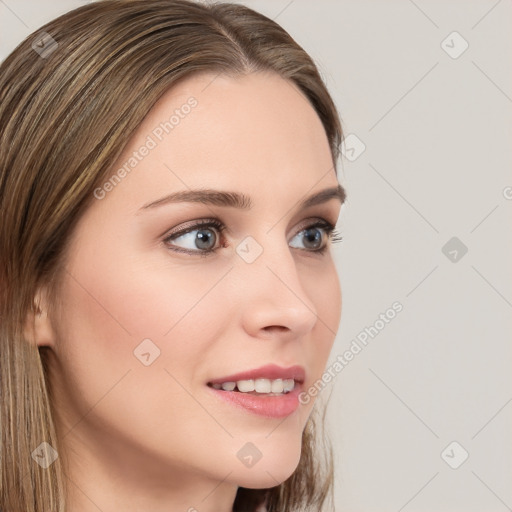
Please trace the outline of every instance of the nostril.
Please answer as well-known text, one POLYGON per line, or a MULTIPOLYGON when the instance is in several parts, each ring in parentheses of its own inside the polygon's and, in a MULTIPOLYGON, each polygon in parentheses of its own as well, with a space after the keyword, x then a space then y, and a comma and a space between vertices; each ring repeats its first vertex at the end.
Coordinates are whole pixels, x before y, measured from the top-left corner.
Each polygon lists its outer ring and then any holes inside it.
POLYGON ((285 331, 289 330, 289 328, 284 326, 278 325, 274 325, 270 326, 267 326, 263 328, 266 331, 274 330, 285 331))

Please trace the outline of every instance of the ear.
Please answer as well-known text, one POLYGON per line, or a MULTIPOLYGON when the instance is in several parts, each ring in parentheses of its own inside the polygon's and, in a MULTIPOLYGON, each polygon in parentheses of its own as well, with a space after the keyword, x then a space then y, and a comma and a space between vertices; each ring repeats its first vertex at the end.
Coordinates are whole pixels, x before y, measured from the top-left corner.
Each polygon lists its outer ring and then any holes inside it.
POLYGON ((55 337, 53 328, 50 320, 46 289, 39 289, 35 296, 31 310, 27 314, 24 331, 25 339, 29 342, 39 347, 46 346, 53 347, 55 337))

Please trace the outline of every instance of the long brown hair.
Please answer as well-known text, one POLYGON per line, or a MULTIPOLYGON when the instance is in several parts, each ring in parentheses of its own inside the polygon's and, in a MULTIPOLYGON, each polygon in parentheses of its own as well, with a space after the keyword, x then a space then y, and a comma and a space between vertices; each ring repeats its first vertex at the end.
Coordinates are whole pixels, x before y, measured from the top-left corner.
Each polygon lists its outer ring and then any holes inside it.
MULTIPOLYGON (((60 457, 45 470, 33 461, 31 454, 43 440, 58 450, 51 391, 48 385, 45 351, 27 340, 23 329, 40 285, 48 287, 50 306, 58 297, 58 283, 63 271, 67 243, 77 221, 94 198, 93 192, 109 175, 109 171, 130 138, 157 100, 180 79, 199 72, 222 73, 234 76, 257 71, 271 71, 294 83, 311 103, 322 122, 330 145, 335 173, 342 133, 340 121, 334 104, 311 58, 276 22, 244 6, 225 3, 203 4, 185 0, 104 0, 75 9, 49 23, 23 41, 0 65, 0 339, 0 511, 65 512, 66 481, 60 457)), ((265 498, 269 512, 319 511, 332 491, 332 453, 320 460, 315 442, 314 410, 303 433, 301 458, 297 469, 287 481, 268 490, 238 489, 233 511, 253 512, 265 498)))

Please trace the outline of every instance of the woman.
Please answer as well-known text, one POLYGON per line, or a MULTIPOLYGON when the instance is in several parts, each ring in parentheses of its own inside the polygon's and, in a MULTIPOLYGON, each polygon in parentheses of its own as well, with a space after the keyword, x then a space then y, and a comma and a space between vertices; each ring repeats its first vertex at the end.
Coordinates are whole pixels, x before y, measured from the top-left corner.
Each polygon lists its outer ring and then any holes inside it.
POLYGON ((341 292, 329 245, 338 239, 334 229, 345 194, 335 175, 342 133, 336 109, 311 59, 277 23, 243 6, 228 4, 205 5, 184 0, 105 0, 76 9, 51 22, 22 42, 0 66, 0 121, 1 293, 1 510, 33 512, 135 511, 277 511, 320 510, 332 490, 331 458, 320 460, 314 435, 312 385, 321 378, 340 320, 341 292))

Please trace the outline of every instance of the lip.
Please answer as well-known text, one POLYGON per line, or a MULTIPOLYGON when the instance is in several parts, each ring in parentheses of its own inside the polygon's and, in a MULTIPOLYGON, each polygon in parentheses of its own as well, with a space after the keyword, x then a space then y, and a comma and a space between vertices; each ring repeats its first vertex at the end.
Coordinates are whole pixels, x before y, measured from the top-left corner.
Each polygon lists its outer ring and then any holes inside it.
POLYGON ((225 382, 235 382, 241 380, 245 380, 261 378, 273 380, 281 378, 284 379, 294 379, 297 383, 302 384, 305 379, 305 371, 303 367, 299 365, 296 365, 286 368, 273 364, 269 364, 258 368, 218 378, 208 381, 209 384, 221 384, 225 382))
POLYGON ((301 366, 297 365, 286 368, 274 364, 270 364, 255 369, 214 379, 209 381, 207 388, 220 399, 224 400, 238 408, 243 409, 251 413, 270 418, 282 418, 290 415, 298 409, 299 405, 299 401, 298 397, 302 389, 305 378, 305 369, 301 366), (221 384, 225 382, 235 382, 241 380, 257 379, 260 378, 268 379, 272 380, 280 378, 285 379, 295 379, 295 388, 288 393, 276 396, 250 394, 236 391, 229 391, 213 388, 210 384, 221 384))
POLYGON ((283 418, 289 416, 297 410, 300 404, 298 398, 302 388, 302 384, 296 384, 295 388, 288 393, 277 396, 259 396, 242 392, 218 390, 212 387, 206 387, 220 399, 236 407, 257 415, 269 418, 283 418))

